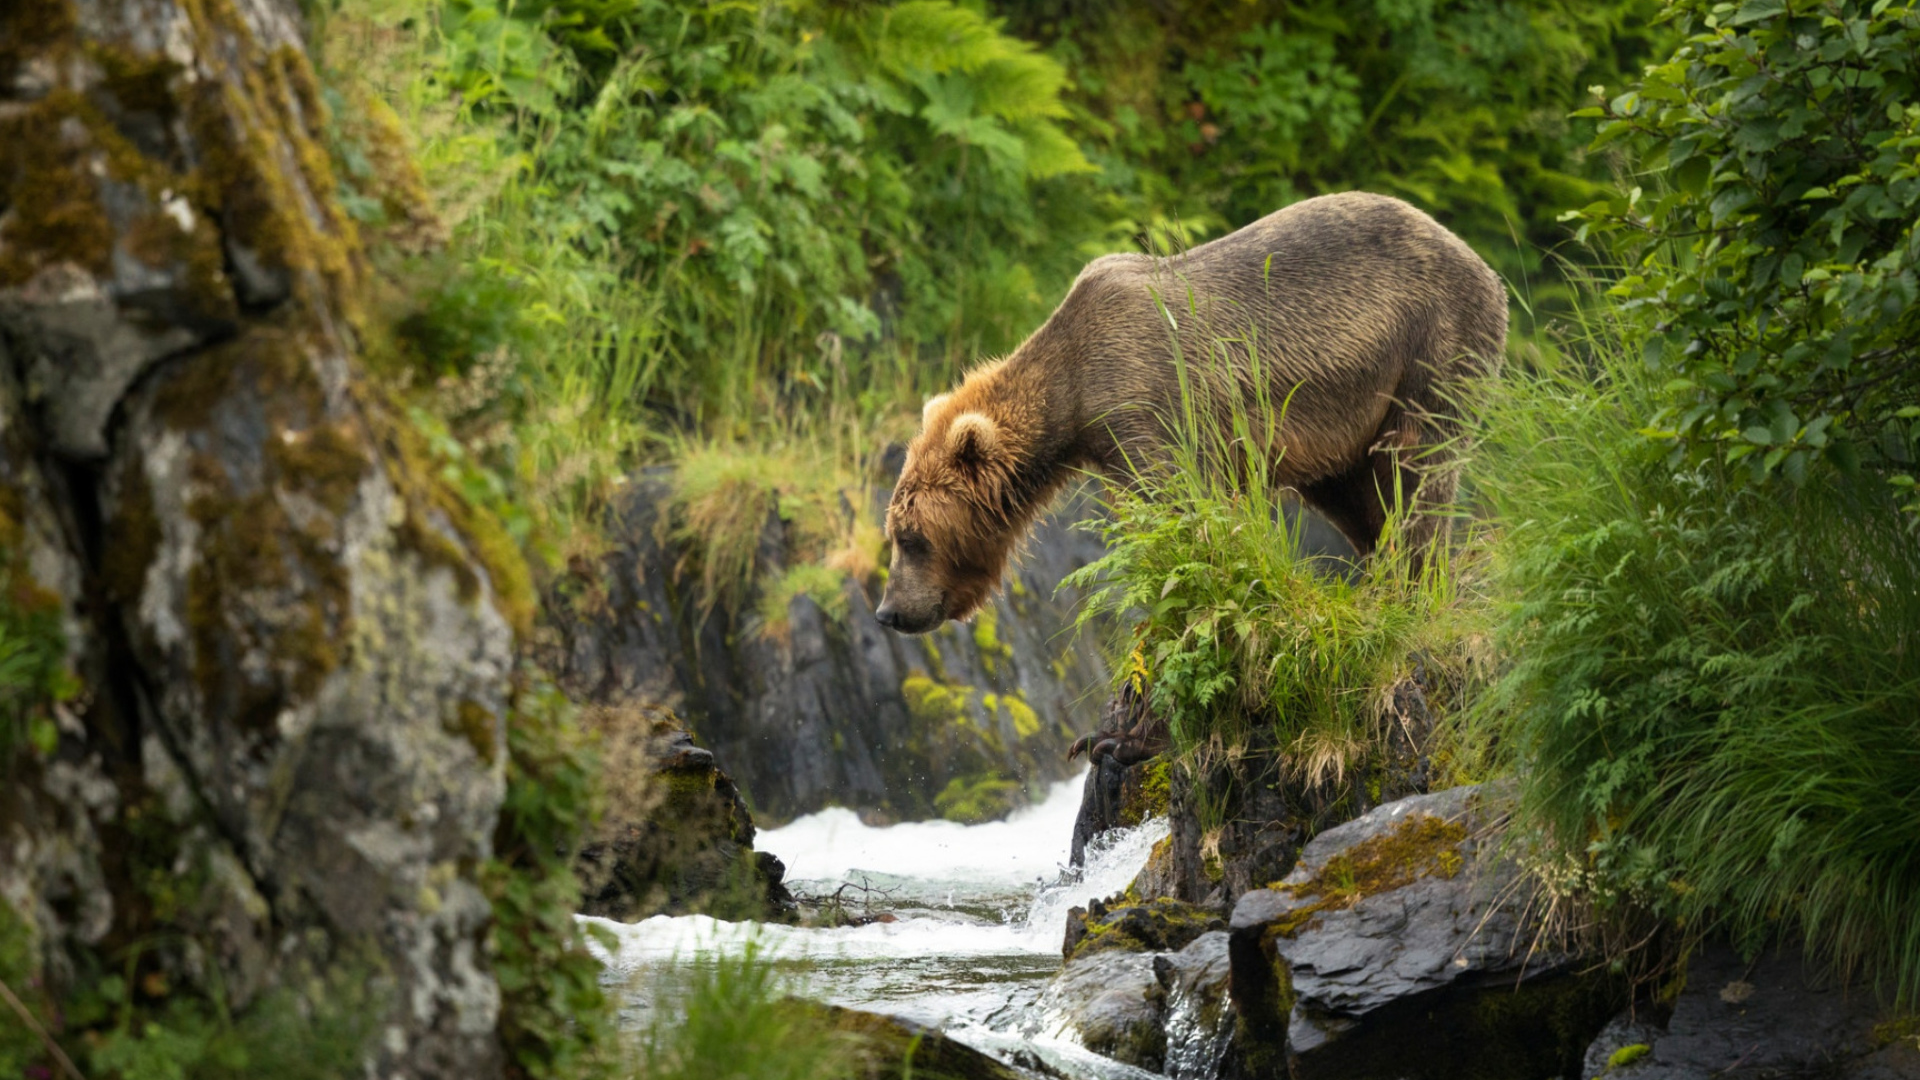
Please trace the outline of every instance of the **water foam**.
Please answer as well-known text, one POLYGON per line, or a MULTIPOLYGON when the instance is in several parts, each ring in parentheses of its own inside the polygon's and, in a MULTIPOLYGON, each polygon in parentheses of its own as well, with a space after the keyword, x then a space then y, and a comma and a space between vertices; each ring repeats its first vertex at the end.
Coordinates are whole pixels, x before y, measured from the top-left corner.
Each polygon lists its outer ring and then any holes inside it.
POLYGON ((754 939, 767 954, 785 959, 873 960, 1058 955, 1069 907, 1124 890, 1143 865, 1152 846, 1168 833, 1164 819, 1109 834, 1090 848, 1084 870, 1067 870, 1066 865, 1082 779, 1054 784, 1045 800, 1002 821, 972 826, 940 821, 869 827, 847 810, 827 810, 760 834, 758 847, 781 856, 791 879, 821 893, 844 881, 865 881, 883 875, 904 915, 898 921, 853 927, 815 928, 724 922, 705 916, 658 916, 630 924, 581 915, 580 922, 607 931, 618 944, 612 951, 591 946, 614 976, 712 951, 735 952, 754 939), (1005 894, 1010 902, 1001 922, 930 909, 953 906, 954 895, 1005 894))

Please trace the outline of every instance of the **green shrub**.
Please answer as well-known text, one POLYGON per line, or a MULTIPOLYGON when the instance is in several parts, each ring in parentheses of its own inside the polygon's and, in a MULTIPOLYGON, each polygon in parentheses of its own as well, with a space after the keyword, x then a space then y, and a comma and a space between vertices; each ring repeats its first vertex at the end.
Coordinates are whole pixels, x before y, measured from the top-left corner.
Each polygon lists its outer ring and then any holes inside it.
POLYGON ((1799 486, 1823 456, 1847 471, 1864 462, 1912 492, 1911 464, 1920 453, 1920 110, 1920 12, 1910 3, 1828 0, 1822 2, 1677 0, 1668 13, 1688 36, 1678 50, 1626 93, 1584 113, 1606 119, 1597 142, 1632 147, 1641 168, 1628 192, 1586 208, 1583 232, 1610 237, 1628 267, 1613 294, 1661 322, 1661 332, 1646 339, 1646 358, 1668 380, 1643 419, 1659 437, 1676 443, 1675 460, 1713 458, 1756 480, 1782 475, 1799 486))
POLYGON ((1074 132, 1102 172, 1082 184, 1098 199, 1110 246, 1131 248, 1139 239, 1188 243, 1235 228, 1303 197, 1356 188, 1403 196, 1461 234, 1507 278, 1542 302, 1563 293, 1558 267, 1545 257, 1568 237, 1556 215, 1604 195, 1608 162, 1587 150, 1591 122, 1567 118, 1593 83, 1618 84, 1666 49, 1671 33, 1654 23, 1656 0, 1557 1, 1513 5, 1499 0, 1401 0, 1228 3, 1217 0, 1169 0, 1164 4, 1091 6, 1065 0, 997 5, 1021 34, 1049 41, 1073 78, 1074 132))
POLYGON ((1674 471, 1639 426, 1663 395, 1662 375, 1639 364, 1633 333, 1595 339, 1596 361, 1508 374, 1483 415, 1476 471, 1483 499, 1502 525, 1495 579, 1507 608, 1498 648, 1511 666, 1483 701, 1474 722, 1523 779, 1523 816, 1555 844, 1610 918, 1648 912, 1693 935, 1724 927, 1744 946, 1802 933, 1818 953, 1847 968, 1864 968, 1908 1003, 1920 993, 1920 754, 1920 550, 1884 486, 1835 477, 1801 487, 1749 487, 1725 463, 1711 460, 1674 471))

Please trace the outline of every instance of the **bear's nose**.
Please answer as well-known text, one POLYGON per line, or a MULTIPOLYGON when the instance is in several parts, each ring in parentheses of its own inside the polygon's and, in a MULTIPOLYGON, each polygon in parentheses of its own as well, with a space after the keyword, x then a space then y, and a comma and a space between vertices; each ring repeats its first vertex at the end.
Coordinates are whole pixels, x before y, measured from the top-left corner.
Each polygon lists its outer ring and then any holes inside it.
POLYGON ((883 600, 875 612, 876 621, 884 627, 891 629, 898 629, 899 617, 897 610, 890 600, 883 600))

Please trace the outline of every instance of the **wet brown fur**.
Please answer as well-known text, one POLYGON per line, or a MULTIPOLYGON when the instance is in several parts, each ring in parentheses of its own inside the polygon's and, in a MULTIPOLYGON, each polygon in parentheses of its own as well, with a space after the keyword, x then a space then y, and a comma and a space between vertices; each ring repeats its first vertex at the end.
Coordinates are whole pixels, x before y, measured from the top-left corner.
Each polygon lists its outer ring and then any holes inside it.
POLYGON ((1379 195, 1349 193, 1306 200, 1178 256, 1110 255, 1088 264, 1049 320, 1008 357, 973 370, 956 391, 929 402, 888 511, 887 530, 896 547, 887 600, 909 614, 900 629, 923 630, 972 614, 994 590, 1020 537, 1076 470, 1092 469, 1121 484, 1132 482, 1167 451, 1180 396, 1176 346, 1203 405, 1224 428, 1236 393, 1255 416, 1254 369, 1265 373, 1269 401, 1287 406, 1273 446, 1273 477, 1329 519, 1365 555, 1375 548, 1397 488, 1412 508, 1403 534, 1416 553, 1445 536, 1456 480, 1447 443, 1458 430, 1450 388, 1497 365, 1507 331, 1506 294, 1500 279, 1460 239, 1405 202, 1379 195))

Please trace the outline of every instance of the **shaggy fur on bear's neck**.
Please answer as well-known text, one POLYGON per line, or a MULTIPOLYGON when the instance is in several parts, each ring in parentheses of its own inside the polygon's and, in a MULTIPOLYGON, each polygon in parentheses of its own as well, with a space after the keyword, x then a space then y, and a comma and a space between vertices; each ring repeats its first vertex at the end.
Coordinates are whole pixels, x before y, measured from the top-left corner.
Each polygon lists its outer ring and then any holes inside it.
POLYGON ((889 508, 887 528, 896 550, 881 620, 914 633, 971 613, 990 595, 1028 526, 1079 468, 1128 484, 1165 459, 1174 437, 1166 418, 1189 411, 1227 431, 1236 412, 1259 414, 1258 398, 1287 407, 1264 447, 1275 477, 1339 528, 1363 556, 1374 550, 1396 490, 1413 498, 1405 539, 1416 553, 1445 534, 1454 485, 1448 442, 1457 432, 1457 387, 1498 364, 1506 336, 1506 292, 1500 280, 1463 242, 1425 215, 1394 198, 1351 193, 1306 200, 1180 256, 1113 255, 1091 262, 1047 322, 1004 360, 975 369, 957 390, 928 403, 889 508))

